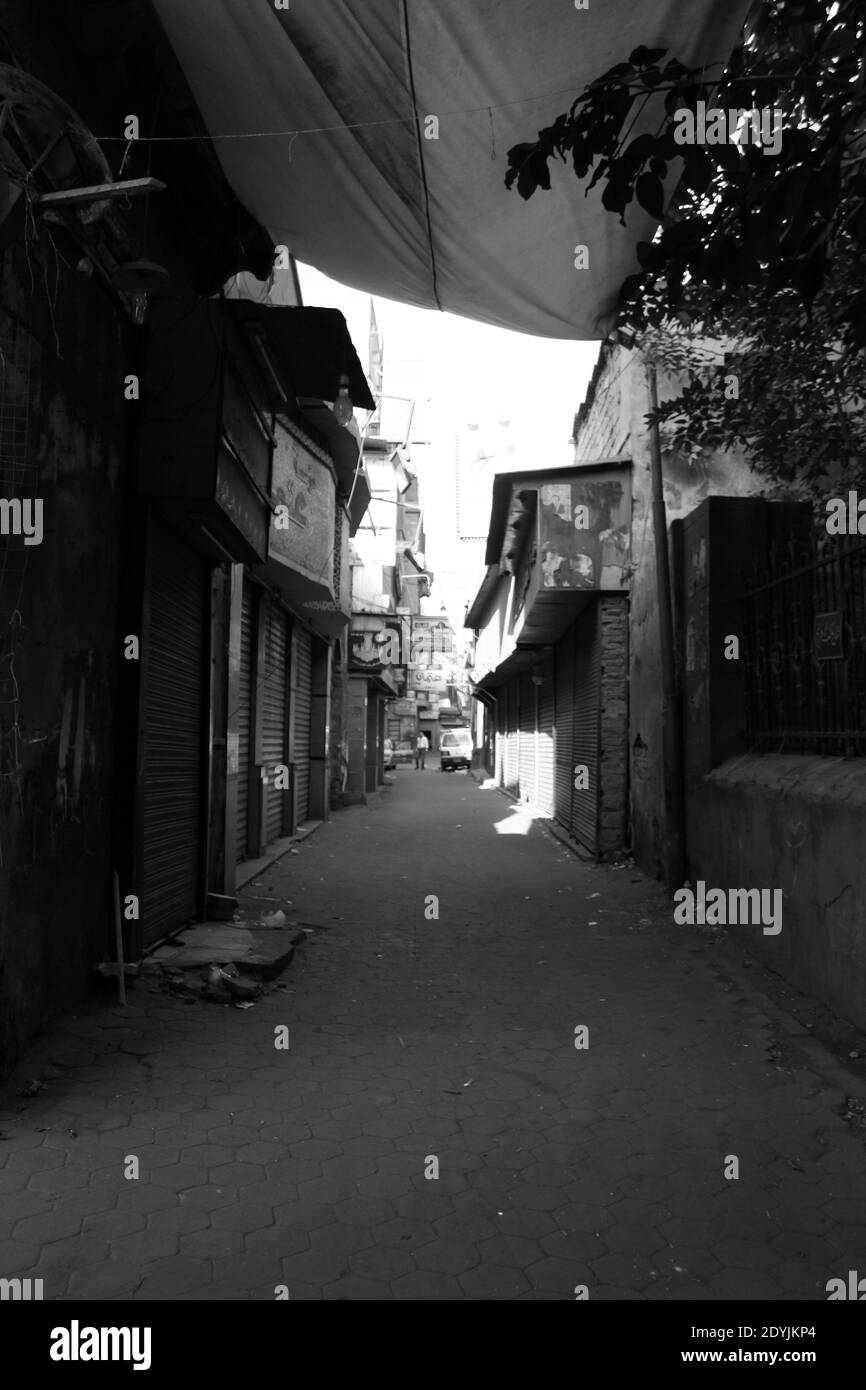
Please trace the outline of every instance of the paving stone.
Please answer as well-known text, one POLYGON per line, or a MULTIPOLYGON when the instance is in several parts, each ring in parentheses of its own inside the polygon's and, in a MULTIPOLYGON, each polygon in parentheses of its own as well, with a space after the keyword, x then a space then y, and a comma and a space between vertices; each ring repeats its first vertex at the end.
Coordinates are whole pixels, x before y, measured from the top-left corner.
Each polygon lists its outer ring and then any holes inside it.
POLYGON ((459 1275, 471 1269, 479 1263, 480 1256, 478 1248, 471 1243, 445 1238, 440 1238, 416 1250, 414 1256, 416 1264, 420 1270, 432 1270, 445 1274, 459 1275))
POLYGON ((388 1244, 377 1244, 352 1254, 349 1261, 351 1269, 361 1275, 370 1277, 375 1280, 389 1282, 416 1269, 416 1261, 407 1249, 388 1244))
POLYGON ((461 1290, 461 1286, 453 1276, 429 1270, 418 1270, 392 1280, 391 1286, 394 1299, 405 1301, 461 1301, 464 1296, 461 1290))
POLYGON ((357 1225, 347 1225, 336 1221, 331 1225, 320 1227, 310 1234, 310 1244, 313 1251, 320 1251, 347 1256, 368 1248, 375 1244, 372 1232, 369 1228, 357 1225))
POLYGON ((486 1263, 480 1265, 460 1277, 463 1298, 491 1301, 516 1299, 521 1293, 529 1291, 531 1287, 523 1273, 518 1269, 486 1263))
POLYGON ((73 1271, 68 1282, 68 1294, 70 1298, 93 1301, 124 1296, 129 1297, 141 1280, 140 1271, 124 1259, 113 1258, 77 1268, 73 1271))
POLYGON ((51 1024, 33 1055, 32 1076, 62 1057, 63 1076, 0 1129, 0 1261, 47 1272, 56 1299, 273 1301, 277 1284, 288 1284, 292 1301, 574 1300, 574 1284, 587 1283, 592 1301, 822 1300, 827 1278, 864 1267, 866 1178, 862 1144, 835 1112, 846 1096, 809 1063, 788 1074, 767 1065, 775 1007, 763 1002, 756 973, 724 961, 736 988, 719 988, 720 942, 674 931, 663 890, 636 872, 582 864, 536 826, 525 837, 495 835, 508 804, 466 779, 439 779, 411 771, 366 806, 342 811, 295 855, 268 869, 262 893, 301 902, 308 920, 323 922, 282 982, 245 1014, 139 992, 125 1014, 96 999, 71 1022, 84 1033, 51 1024), (434 929, 418 922, 416 883, 433 873, 448 909, 434 929), (605 1045, 579 1056, 570 1045, 574 1017, 604 1012, 605 1045), (293 1049, 281 1055, 261 1040, 288 1019, 293 1049), (743 1181, 725 1182, 721 1157, 742 1150, 743 1181), (142 1161, 139 1182, 122 1176, 128 1152, 142 1161), (439 1158, 439 1179, 424 1177, 426 1156, 439 1158), (639 916, 652 918, 651 931, 629 930, 639 916))
POLYGON ((436 1233, 432 1222, 409 1218, 396 1218, 374 1228, 374 1235, 377 1242, 390 1247, 412 1251, 434 1239, 436 1233))

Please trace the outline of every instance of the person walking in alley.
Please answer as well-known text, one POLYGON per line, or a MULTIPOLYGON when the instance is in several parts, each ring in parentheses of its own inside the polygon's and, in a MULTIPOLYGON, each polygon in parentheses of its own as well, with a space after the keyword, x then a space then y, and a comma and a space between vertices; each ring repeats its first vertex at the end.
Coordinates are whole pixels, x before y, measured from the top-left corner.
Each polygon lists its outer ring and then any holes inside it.
POLYGON ((416 742, 416 754, 415 758, 416 770, 420 767, 421 771, 425 769, 426 753, 428 751, 429 745, 426 735, 423 731, 419 733, 416 742))

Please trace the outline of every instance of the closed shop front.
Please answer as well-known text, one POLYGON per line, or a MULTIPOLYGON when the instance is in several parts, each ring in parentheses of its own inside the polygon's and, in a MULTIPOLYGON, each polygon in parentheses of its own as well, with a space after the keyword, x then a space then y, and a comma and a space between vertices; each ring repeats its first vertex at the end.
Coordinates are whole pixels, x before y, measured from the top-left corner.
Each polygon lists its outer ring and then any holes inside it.
POLYGON ((515 683, 518 687, 519 695, 519 794, 522 801, 534 802, 535 789, 536 715, 536 689, 528 672, 523 672, 515 683))
POLYGON ((571 802, 574 778, 573 741, 572 727, 574 695, 574 632, 572 628, 556 645, 554 653, 555 772, 555 819, 571 834, 571 802))
POLYGON ((268 604, 262 683, 262 763, 266 771, 265 796, 265 840, 268 845, 290 829, 289 789, 277 784, 276 767, 288 765, 288 668, 290 644, 289 618, 281 605, 273 601, 268 604))
POLYGON ((204 836, 205 736, 207 728, 207 685, 210 565, 163 524, 154 520, 150 535, 148 604, 143 647, 144 714, 140 828, 142 940, 146 946, 198 915, 201 905, 203 840, 204 836))
POLYGON ((546 815, 554 815, 555 783, 555 736, 554 732, 555 702, 554 671, 552 659, 548 659, 543 666, 543 683, 538 691, 537 778, 537 792, 536 801, 539 810, 546 815))
POLYGON ((312 691, 312 637, 306 629, 296 624, 292 649, 293 658, 291 676, 292 759, 295 769, 295 807, 296 823, 301 824, 309 817, 310 756, 310 726, 312 691))
POLYGON ((600 790, 600 666, 598 605, 593 603, 555 647, 554 707, 556 747, 555 764, 555 817, 577 841, 595 854, 598 849, 598 825, 600 790))
POLYGON ((505 789, 514 795, 518 794, 519 782, 519 692, 517 680, 511 679, 506 686, 508 716, 506 744, 506 760, 505 789))
POLYGON ((237 714, 238 746, 237 812, 236 827, 236 852, 239 862, 248 856, 249 793, 252 747, 251 743, 254 657, 256 648, 255 633, 255 588, 246 577, 243 583, 241 618, 240 664, 237 714))
POLYGON ((594 853, 598 850, 598 822, 600 794, 599 732, 600 710, 598 604, 593 603, 576 625, 574 681, 573 765, 587 768, 588 777, 574 780, 588 781, 588 785, 572 788, 572 833, 574 838, 594 853))

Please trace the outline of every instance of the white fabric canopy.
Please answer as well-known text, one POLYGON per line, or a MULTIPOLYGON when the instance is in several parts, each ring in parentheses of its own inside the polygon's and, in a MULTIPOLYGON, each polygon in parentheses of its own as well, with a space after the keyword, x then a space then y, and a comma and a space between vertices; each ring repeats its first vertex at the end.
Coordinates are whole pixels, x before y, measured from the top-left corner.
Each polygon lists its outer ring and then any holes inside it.
POLYGON ((523 332, 557 338, 598 338, 622 280, 637 269, 633 244, 652 235, 654 222, 633 203, 625 227, 600 205, 600 185, 586 198, 569 164, 554 167, 551 191, 539 190, 528 203, 504 187, 507 148, 528 140, 569 106, 585 85, 639 46, 663 47, 686 64, 724 62, 737 39, 748 0, 590 0, 586 10, 567 0, 293 0, 278 10, 274 0, 154 0, 212 137, 258 134, 258 138, 218 139, 215 146, 230 182, 249 211, 300 259, 347 285, 415 305, 439 308, 523 332), (588 247, 589 269, 575 270, 575 248, 588 247), (423 138, 428 116, 438 117, 438 139, 423 138), (271 134, 338 127, 316 134, 271 134))

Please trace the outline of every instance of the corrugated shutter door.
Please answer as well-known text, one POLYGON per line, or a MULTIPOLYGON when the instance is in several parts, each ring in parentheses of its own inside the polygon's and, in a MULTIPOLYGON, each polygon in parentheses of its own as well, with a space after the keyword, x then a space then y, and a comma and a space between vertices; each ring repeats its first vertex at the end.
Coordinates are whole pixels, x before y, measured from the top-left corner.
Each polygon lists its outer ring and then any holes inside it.
POLYGON ((146 946, 196 916, 199 906, 202 827, 202 805, 206 643, 208 620, 208 565, 167 529, 155 523, 151 535, 151 552, 143 747, 142 882, 142 935, 146 946))
POLYGON ((250 747, 252 700, 252 679, 255 645, 255 589, 245 578, 242 596, 240 661, 237 720, 238 742, 237 812, 236 819, 236 852, 238 860, 247 858, 250 747))
POLYGON ((513 794, 517 794, 519 786, 519 693, 517 680, 512 679, 508 684, 508 725, 506 789, 513 794))
POLYGON ((297 626, 295 633, 294 653, 295 661, 292 681, 293 721, 293 759, 295 766, 296 796, 296 816, 298 825, 307 819, 309 812, 309 777, 312 655, 310 633, 297 626))
POLYGON ((265 789, 266 842, 270 843, 284 834, 286 805, 290 790, 276 787, 275 766, 288 764, 287 700, 289 643, 288 617, 278 604, 272 603, 268 608, 264 666, 262 709, 262 753, 268 779, 265 789))
POLYGON ((535 795, 535 726, 536 722, 535 699, 535 688, 528 673, 522 673, 519 682, 520 713, 519 720, 519 794, 522 800, 532 802, 535 795))
POLYGON ((496 727, 494 776, 499 786, 504 787, 505 783, 505 754, 507 735, 507 693, 505 687, 500 686, 497 690, 497 702, 495 712, 496 727))
POLYGON ((573 708, 574 650, 573 629, 556 644, 554 654, 555 744, 555 819, 571 834, 571 803, 573 778, 573 708))
POLYGON ((572 833, 577 840, 594 853, 598 848, 600 683, 598 604, 594 603, 576 626, 575 667, 574 730, 573 759, 575 765, 585 765, 588 769, 588 787, 583 789, 574 788, 572 796, 572 833))
POLYGON ((539 810, 548 815, 553 815, 555 802, 555 747, 554 724, 555 694, 553 661, 548 659, 543 668, 544 683, 539 690, 538 719, 538 744, 537 767, 538 788, 537 803, 539 810))

